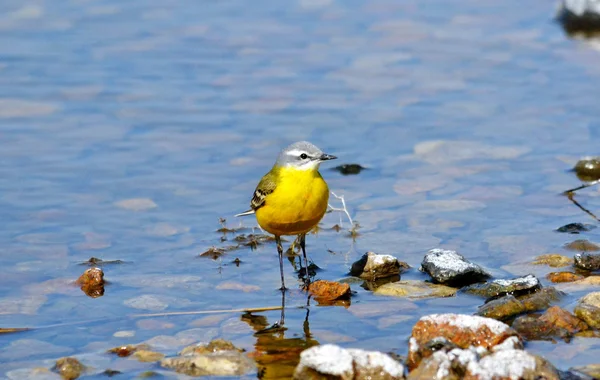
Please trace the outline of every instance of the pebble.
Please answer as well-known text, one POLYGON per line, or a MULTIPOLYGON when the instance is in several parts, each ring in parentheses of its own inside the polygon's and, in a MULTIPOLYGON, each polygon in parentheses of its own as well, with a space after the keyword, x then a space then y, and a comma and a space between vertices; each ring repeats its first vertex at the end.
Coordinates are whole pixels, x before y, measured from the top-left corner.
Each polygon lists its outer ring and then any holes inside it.
POLYGON ((425 256, 421 264, 421 271, 428 273, 432 277, 435 282, 451 286, 456 286, 467 285, 485 280, 491 275, 478 265, 471 262, 466 259, 461 255, 454 251, 441 249, 431 249, 425 256))

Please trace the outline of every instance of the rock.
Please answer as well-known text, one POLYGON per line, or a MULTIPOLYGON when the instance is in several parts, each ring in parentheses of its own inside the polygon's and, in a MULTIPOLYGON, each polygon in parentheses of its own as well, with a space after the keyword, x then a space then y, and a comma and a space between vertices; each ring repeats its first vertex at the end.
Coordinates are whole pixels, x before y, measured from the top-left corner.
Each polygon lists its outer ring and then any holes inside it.
MULTIPOLYGON (((573 169, 579 179, 584 182, 589 182, 600 179, 600 157, 584 157, 577 162, 573 169)), ((588 10, 592 10, 592 13, 600 14, 600 3, 596 0, 563 0, 562 5, 565 8, 576 15, 581 16, 588 10), (594 7, 596 11, 593 11, 594 7)))
POLYGON ((555 254, 545 254, 536 257, 532 264, 537 265, 547 265, 551 267, 563 267, 572 265, 573 261, 571 258, 563 255, 555 254))
POLYGON ((600 270, 600 254, 583 253, 579 253, 574 256, 574 265, 581 269, 592 271, 600 270))
POLYGON ((339 172, 343 175, 355 175, 360 173, 361 171, 367 169, 359 164, 343 164, 333 168, 332 170, 335 170, 339 172))
POLYGON ((480 347, 488 351, 506 341, 509 348, 522 348, 522 343, 517 332, 505 324, 494 319, 475 316, 456 314, 434 314, 421 318, 413 327, 410 342, 407 365, 411 370, 417 367, 422 359, 431 354, 431 340, 435 342, 442 338, 459 348, 466 349, 471 346, 480 347))
POLYGON ((73 380, 78 378, 85 371, 86 367, 76 359, 72 357, 65 357, 57 360, 55 365, 54 370, 60 374, 63 379, 68 380, 73 380))
POLYGON ((569 371, 577 374, 581 374, 585 376, 587 376, 592 379, 600 379, 600 364, 593 364, 589 365, 570 368, 569 371))
POLYGON ((380 379, 385 380, 400 379, 404 379, 404 367, 399 363, 386 354, 374 351, 366 351, 358 349, 345 349, 335 345, 329 344, 312 347, 303 351, 300 355, 300 361, 294 372, 293 379, 313 379, 349 380, 356 379, 380 379))
POLYGON ((565 244, 564 247, 565 249, 573 251, 586 252, 600 251, 600 246, 585 239, 579 239, 569 243, 565 244))
POLYGON ((596 329, 600 329, 600 292, 592 292, 581 298, 578 304, 575 308, 575 315, 584 321, 591 327, 596 329))
POLYGON ((581 232, 586 232, 596 228, 596 226, 591 224, 575 223, 571 223, 560 227, 555 231, 565 233, 578 234, 581 232))
POLYGON ((463 291, 470 294, 474 294, 488 298, 496 298, 508 294, 515 295, 527 294, 540 289, 541 285, 538 279, 531 274, 526 276, 508 280, 499 279, 481 284, 473 284, 463 289, 463 291))
POLYGON ((334 304, 349 305, 349 301, 351 294, 350 285, 333 281, 319 280, 309 284, 308 291, 320 305, 332 305, 334 304))
POLYGON ((521 302, 511 295, 509 295, 493 300, 483 305, 477 310, 476 314, 480 316, 491 318, 498 320, 507 320, 514 316, 522 313, 526 311, 526 309, 522 302, 521 302))
POLYGON ((137 350, 133 355, 138 361, 143 362, 158 362, 162 360, 165 356, 164 354, 157 352, 146 350, 137 350))
POLYGON ((525 350, 504 350, 498 351, 484 357, 477 362, 470 361, 465 371, 464 380, 479 380, 483 379, 506 380, 518 379, 529 380, 545 379, 546 380, 560 380, 558 372, 554 366, 544 359, 538 356, 530 354, 525 350))
POLYGON ((548 280, 554 283, 560 283, 571 282, 580 280, 584 279, 584 276, 579 275, 572 272, 550 272, 546 277, 548 280))
POLYGON ((385 284, 377 288, 373 294, 400 297, 406 297, 412 299, 440 297, 449 297, 454 296, 458 289, 438 284, 434 284, 427 282, 415 280, 404 280, 385 284))
MULTIPOLYGON (((558 13, 557 18, 561 23, 566 32, 570 34, 578 34, 582 33, 586 35, 597 35, 600 30, 600 3, 596 0, 562 0, 558 13)), ((582 160, 577 163, 575 170, 578 178, 585 182, 597 179, 596 174, 596 158, 590 157, 582 160)))
POLYGON ((567 343, 577 332, 588 330, 587 324, 567 311, 557 306, 553 306, 546 311, 543 315, 527 315, 516 318, 511 326, 522 335, 526 340, 552 340, 556 337, 565 340, 567 343))
POLYGON ((390 255, 383 255, 372 252, 367 252, 361 259, 352 264, 350 275, 362 278, 366 280, 373 281, 379 278, 384 278, 399 274, 403 270, 409 268, 408 264, 399 261, 394 257, 390 255))
POLYGON ((422 262, 420 270, 429 274, 435 282, 445 284, 451 286, 462 286, 486 280, 490 275, 478 265, 470 262, 461 255, 454 251, 441 249, 431 249, 425 256, 422 262))
POLYGON ((141 344, 137 345, 128 345, 120 346, 112 348, 107 351, 109 353, 115 354, 120 357, 127 357, 139 350, 149 351, 150 349, 149 345, 145 344, 141 344))
POLYGON ((533 355, 519 349, 506 349, 491 353, 471 347, 467 349, 460 349, 456 348, 449 351, 437 351, 431 357, 424 359, 416 369, 409 374, 408 380, 426 379, 453 380, 465 379, 470 380, 481 380, 485 379, 502 380, 522 379, 529 380, 545 379, 550 380, 558 380, 559 376, 557 370, 543 358, 533 355))
POLYGON ((185 356, 199 354, 199 355, 213 353, 231 351, 244 352, 244 350, 237 348, 232 342, 222 339, 215 339, 206 344, 199 344, 186 347, 180 352, 180 356, 185 356))
POLYGON ((559 301, 565 294, 553 287, 546 287, 539 290, 534 293, 518 297, 518 300, 522 302, 525 307, 525 310, 529 312, 546 309, 552 305, 552 303, 559 301))
POLYGON ((102 296, 104 293, 104 284, 105 284, 103 271, 99 268, 95 267, 94 268, 90 268, 84 271, 84 273, 80 276, 76 282, 81 288, 84 293, 90 297, 95 298, 102 296))
POLYGON ((161 366, 189 376, 241 376, 257 370, 254 362, 243 354, 237 351, 223 351, 214 353, 199 355, 180 356, 172 358, 163 359, 160 363, 161 366))

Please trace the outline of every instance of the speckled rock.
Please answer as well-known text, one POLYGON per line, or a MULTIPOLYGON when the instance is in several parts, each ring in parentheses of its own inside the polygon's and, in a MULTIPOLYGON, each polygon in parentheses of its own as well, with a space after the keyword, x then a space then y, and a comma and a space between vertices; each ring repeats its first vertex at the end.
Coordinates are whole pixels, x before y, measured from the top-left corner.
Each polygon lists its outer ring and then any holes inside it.
POLYGON ((490 277, 490 274, 478 265, 471 262, 466 259, 461 255, 454 251, 441 249, 431 249, 425 256, 421 264, 421 271, 428 273, 435 282, 451 286, 463 286, 483 281, 490 277))
POLYGON ((384 278, 399 274, 404 270, 409 268, 408 264, 398 261, 398 259, 390 255, 377 254, 373 252, 367 252, 361 259, 352 264, 350 274, 353 276, 359 277, 366 280, 373 281, 379 278, 384 278))
POLYGON ((471 347, 481 347, 488 351, 503 343, 509 348, 522 348, 522 342, 517 332, 505 324, 494 319, 468 315, 454 314, 434 314, 421 318, 413 327, 409 344, 409 351, 407 365, 411 370, 417 367, 422 359, 432 354, 434 345, 443 338, 445 342, 444 346, 449 346, 449 342, 457 348, 464 349, 471 347))
POLYGON ((554 268, 569 266, 573 264, 573 259, 569 257, 563 255, 555 254, 545 254, 536 257, 532 264, 537 265, 547 265, 551 267, 556 267, 554 268))
POLYGON ((574 311, 576 315, 587 323, 591 327, 596 329, 600 329, 600 292, 592 292, 581 298, 579 302, 574 311))
POLYGON ((541 285, 538 279, 531 274, 526 276, 506 280, 500 279, 480 284, 473 284, 463 289, 464 292, 481 296, 488 298, 494 298, 509 294, 514 295, 526 294, 540 289, 541 285))
POLYGON ((584 253, 579 253, 574 256, 574 265, 578 268, 591 271, 600 270, 600 254, 584 253))
POLYGON ((471 361, 466 367, 465 380, 481 380, 485 379, 504 380, 511 380, 515 379, 526 380, 536 380, 540 379, 551 380, 559 380, 560 376, 556 368, 546 360, 541 357, 534 355, 522 350, 501 350, 486 356, 477 362, 471 361))
POLYGON ((404 366, 386 354, 374 351, 366 351, 358 349, 345 349, 335 345, 327 344, 325 345, 315 346, 305 350, 300 355, 300 361, 294 372, 293 378, 298 380, 313 379, 347 380, 372 379, 392 380, 393 379, 404 379, 404 366))

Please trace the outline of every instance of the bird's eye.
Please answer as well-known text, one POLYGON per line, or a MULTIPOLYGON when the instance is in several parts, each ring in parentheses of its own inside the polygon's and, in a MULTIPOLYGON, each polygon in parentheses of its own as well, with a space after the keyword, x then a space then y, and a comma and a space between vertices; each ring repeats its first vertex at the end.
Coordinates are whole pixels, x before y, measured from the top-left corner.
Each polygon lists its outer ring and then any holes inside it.
POLYGON ((302 158, 303 160, 308 158, 308 155, 306 153, 302 153, 300 156, 301 160, 302 158))

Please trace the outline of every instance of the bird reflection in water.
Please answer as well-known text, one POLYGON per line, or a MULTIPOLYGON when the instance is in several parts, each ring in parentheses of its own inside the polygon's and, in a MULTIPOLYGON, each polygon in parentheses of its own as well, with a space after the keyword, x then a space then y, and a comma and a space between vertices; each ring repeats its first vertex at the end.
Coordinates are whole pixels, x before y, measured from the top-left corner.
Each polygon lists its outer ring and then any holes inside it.
POLYGON ((259 369, 259 378, 264 379, 287 378, 291 378, 295 368, 299 361, 300 353, 304 350, 313 346, 320 344, 317 340, 313 339, 310 330, 309 321, 310 307, 310 295, 307 295, 306 313, 302 328, 302 335, 295 332, 291 332, 287 329, 294 326, 284 325, 285 313, 285 300, 286 292, 282 292, 282 306, 280 320, 270 326, 265 316, 255 315, 249 312, 245 313, 241 316, 241 320, 247 323, 255 332, 254 336, 256 336, 255 351, 249 355, 257 362, 259 369))

